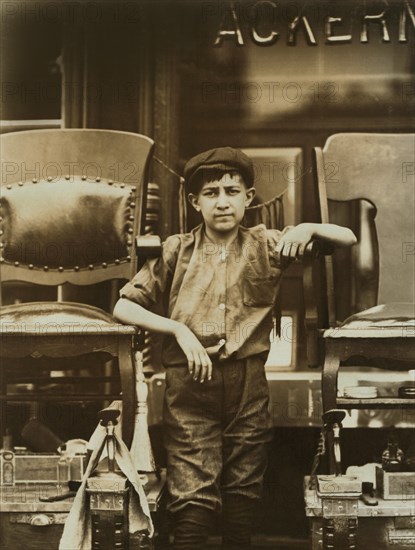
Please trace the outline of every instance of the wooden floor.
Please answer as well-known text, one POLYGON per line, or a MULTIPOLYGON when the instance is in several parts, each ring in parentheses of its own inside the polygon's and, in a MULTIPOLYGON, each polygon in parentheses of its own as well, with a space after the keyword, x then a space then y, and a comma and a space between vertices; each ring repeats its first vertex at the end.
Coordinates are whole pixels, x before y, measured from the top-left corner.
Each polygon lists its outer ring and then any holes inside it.
MULTIPOLYGON (((309 550, 310 544, 308 540, 287 538, 288 537, 272 537, 258 536, 253 538, 251 550, 261 550, 265 548, 271 548, 275 550, 309 550)), ((209 540, 209 550, 222 550, 220 544, 220 538, 213 538, 209 540)))
MULTIPOLYGON (((252 542, 252 546, 250 550, 262 550, 265 548, 276 550, 309 550, 310 546, 310 542, 308 540, 300 539, 295 539, 288 537, 258 536, 254 536, 252 542)), ((222 550, 220 537, 215 536, 209 538, 208 544, 206 550, 222 550)), ((171 550, 172 546, 168 545, 162 546, 156 545, 157 550, 171 550)), ((206 549, 199 549, 204 550, 206 549)))

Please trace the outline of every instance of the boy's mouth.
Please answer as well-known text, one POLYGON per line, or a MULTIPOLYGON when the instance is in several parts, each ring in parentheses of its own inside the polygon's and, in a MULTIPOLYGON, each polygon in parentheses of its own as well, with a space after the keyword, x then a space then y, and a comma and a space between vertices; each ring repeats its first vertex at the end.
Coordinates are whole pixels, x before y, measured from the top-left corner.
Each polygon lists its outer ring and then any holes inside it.
POLYGON ((219 214, 215 215, 215 218, 225 218, 233 216, 233 214, 229 213, 225 214, 219 214))

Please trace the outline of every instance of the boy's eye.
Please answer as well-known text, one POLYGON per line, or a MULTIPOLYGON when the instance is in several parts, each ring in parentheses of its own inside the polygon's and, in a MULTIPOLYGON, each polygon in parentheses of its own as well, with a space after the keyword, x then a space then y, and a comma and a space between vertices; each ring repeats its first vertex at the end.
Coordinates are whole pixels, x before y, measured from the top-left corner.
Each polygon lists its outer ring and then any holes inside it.
POLYGON ((208 190, 210 191, 205 191, 204 194, 205 196, 210 197, 217 195, 215 194, 217 193, 213 190, 208 190))
POLYGON ((232 188, 228 190, 228 194, 233 195, 235 195, 239 193, 241 191, 237 188, 232 188))

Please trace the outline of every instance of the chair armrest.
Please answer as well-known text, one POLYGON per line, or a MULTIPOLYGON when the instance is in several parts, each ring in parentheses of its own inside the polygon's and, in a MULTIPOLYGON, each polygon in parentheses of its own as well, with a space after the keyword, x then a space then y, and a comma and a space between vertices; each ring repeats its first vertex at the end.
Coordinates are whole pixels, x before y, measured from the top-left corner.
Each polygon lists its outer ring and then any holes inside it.
POLYGON ((161 238, 157 235, 141 235, 136 237, 136 252, 139 266, 142 266, 146 259, 160 256, 162 247, 161 244, 161 238))
POLYGON ((334 246, 327 242, 320 240, 313 240, 306 246, 302 260, 312 260, 324 256, 332 255, 334 251, 334 246))

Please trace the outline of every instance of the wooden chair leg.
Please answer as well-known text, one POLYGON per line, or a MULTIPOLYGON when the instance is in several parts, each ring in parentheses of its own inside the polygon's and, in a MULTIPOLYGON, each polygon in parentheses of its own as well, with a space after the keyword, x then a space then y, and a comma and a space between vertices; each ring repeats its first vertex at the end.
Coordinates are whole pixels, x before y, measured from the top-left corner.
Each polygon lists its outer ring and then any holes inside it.
POLYGON ((327 451, 328 465, 329 471, 328 473, 333 475, 336 473, 336 469, 334 449, 334 438, 332 429, 330 429, 326 431, 326 443, 327 451))
POLYGON ((122 433, 123 441, 129 449, 132 443, 134 432, 135 422, 136 400, 135 366, 133 357, 131 337, 120 338, 119 347, 119 369, 121 384, 123 406, 122 423, 122 433))
MULTIPOLYGON (((5 435, 5 431, 7 427, 6 413, 7 401, 2 399, 0 402, 0 447, 1 445, 1 441, 4 435, 5 435)), ((1 395, 7 395, 7 383, 5 374, 3 368, 0 367, 0 391, 1 395)), ((0 361, 1 363, 1 358, 0 361)))
MULTIPOLYGON (((337 354, 327 349, 322 375, 322 391, 323 413, 337 408, 337 385, 338 373, 340 362, 337 354)), ((330 474, 335 474, 334 438, 332 429, 328 429, 326 433, 326 439, 330 474)))
POLYGON ((325 360, 322 375, 322 392, 323 412, 327 412, 329 410, 337 408, 337 387, 338 373, 340 362, 338 355, 329 349, 326 352, 325 360))

